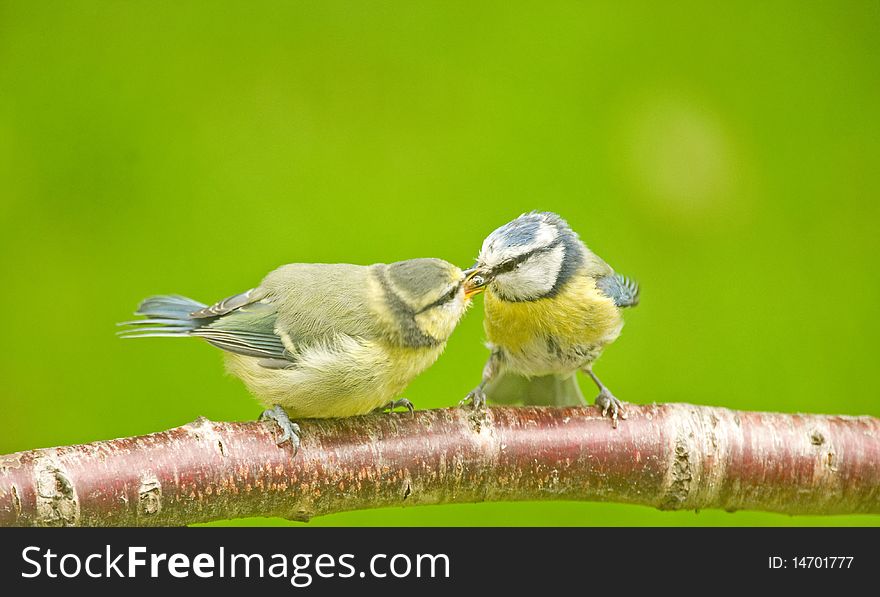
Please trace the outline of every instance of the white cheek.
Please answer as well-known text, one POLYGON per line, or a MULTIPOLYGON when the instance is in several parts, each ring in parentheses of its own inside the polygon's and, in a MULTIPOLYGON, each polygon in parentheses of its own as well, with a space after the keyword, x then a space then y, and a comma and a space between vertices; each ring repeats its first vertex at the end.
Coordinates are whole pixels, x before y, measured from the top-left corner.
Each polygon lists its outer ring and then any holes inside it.
POLYGON ((548 293, 554 286, 560 271, 564 256, 564 248, 560 246, 547 253, 528 260, 511 272, 499 275, 495 280, 494 284, 501 294, 516 299, 525 300, 538 298, 548 293))
POLYGON ((496 284, 504 295, 522 299, 537 298, 547 293, 553 286, 555 278, 551 278, 546 270, 528 271, 524 265, 520 270, 501 275, 496 278, 496 284))

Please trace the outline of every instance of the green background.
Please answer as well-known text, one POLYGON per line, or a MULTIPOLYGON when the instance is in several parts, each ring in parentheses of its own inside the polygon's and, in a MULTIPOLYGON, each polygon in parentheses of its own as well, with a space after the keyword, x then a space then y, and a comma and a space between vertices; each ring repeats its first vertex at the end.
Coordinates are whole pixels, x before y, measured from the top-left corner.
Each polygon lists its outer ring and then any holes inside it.
MULTIPOLYGON (((469 266, 489 231, 531 208, 559 211, 598 254, 643 285, 642 305, 627 313, 626 331, 595 368, 620 398, 634 403, 680 401, 745 409, 880 415, 880 381, 877 374, 880 153, 880 3, 872 2, 673 3, 295 2, 4 2, 0 2, 0 311, 3 315, 0 405, 0 453, 153 432, 206 416, 218 420, 253 419, 260 409, 237 380, 224 375, 218 351, 196 340, 119 341, 115 328, 147 294, 176 292, 209 302, 254 286, 268 270, 288 261, 372 263, 431 255, 469 266)), ((880 524, 880 517, 792 517, 752 512, 658 512, 645 507, 586 503, 514 503, 402 508, 339 514, 315 519, 310 525, 701 525, 880 524)), ((421 408, 451 406, 476 383, 485 357, 479 299, 436 364, 405 392, 421 408)), ((300 524, 254 518, 239 524, 300 524)))

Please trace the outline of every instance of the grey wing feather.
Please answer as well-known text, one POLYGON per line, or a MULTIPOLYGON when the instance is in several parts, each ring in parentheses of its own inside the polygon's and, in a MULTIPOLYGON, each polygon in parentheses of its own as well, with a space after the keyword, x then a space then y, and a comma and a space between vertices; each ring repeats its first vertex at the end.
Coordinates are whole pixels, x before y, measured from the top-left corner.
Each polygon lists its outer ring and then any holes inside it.
POLYGON ((640 292, 639 284, 635 281, 621 274, 615 273, 598 278, 596 282, 598 288, 607 296, 613 300, 618 307, 633 307, 639 304, 640 292))
MULTIPOLYGON (((293 363, 293 357, 287 350, 282 340, 275 332, 277 314, 273 304, 261 301, 244 305, 228 312, 207 325, 194 330, 189 334, 203 338, 218 348, 246 356, 267 359, 267 364, 271 361, 285 361, 288 365, 293 363)), ((270 368, 279 368, 276 363, 270 368)))
POLYGON ((272 360, 286 360, 288 365, 293 363, 285 353, 285 348, 278 338, 277 344, 272 345, 268 336, 266 338, 267 342, 255 342, 252 338, 242 339, 239 335, 225 334, 208 331, 191 334, 203 338, 212 345, 223 350, 246 356, 272 360))
POLYGON ((208 318, 221 316, 257 301, 262 298, 262 294, 256 288, 224 299, 208 307, 190 313, 190 317, 195 318, 208 318))
POLYGON ((267 358, 263 358, 258 361, 258 364, 262 367, 268 369, 286 369, 290 368, 293 364, 292 360, 284 359, 267 358))

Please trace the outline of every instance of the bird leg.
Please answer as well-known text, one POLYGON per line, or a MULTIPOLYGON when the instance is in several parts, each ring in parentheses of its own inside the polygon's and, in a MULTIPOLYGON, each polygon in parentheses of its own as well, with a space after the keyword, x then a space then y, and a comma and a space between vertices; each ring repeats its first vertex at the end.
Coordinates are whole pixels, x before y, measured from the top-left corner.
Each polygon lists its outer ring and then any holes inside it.
POLYGON ((375 410, 380 411, 388 410, 390 415, 396 407, 397 408, 401 407, 406 408, 414 417, 414 412, 415 408, 411 401, 405 398, 399 398, 399 399, 391 401, 375 410))
POLYGON ((276 444, 280 445, 289 440, 291 444, 295 456, 300 446, 300 437, 301 431, 298 424, 291 421, 285 410, 280 405, 276 405, 271 409, 265 410, 259 417, 259 421, 274 421, 282 431, 281 437, 276 439, 276 444))
POLYGON ((592 371, 590 366, 583 369, 591 378, 601 391, 595 400, 595 404, 601 411, 603 417, 608 416, 609 412, 612 420, 612 427, 617 428, 619 419, 625 420, 627 417, 624 406, 624 403, 614 396, 592 371))
POLYGON ((459 406, 463 407, 470 401, 475 411, 485 407, 487 401, 487 397, 484 390, 485 387, 497 373, 499 366, 500 355, 498 351, 493 350, 483 369, 482 379, 479 385, 468 393, 466 397, 459 402, 459 406))

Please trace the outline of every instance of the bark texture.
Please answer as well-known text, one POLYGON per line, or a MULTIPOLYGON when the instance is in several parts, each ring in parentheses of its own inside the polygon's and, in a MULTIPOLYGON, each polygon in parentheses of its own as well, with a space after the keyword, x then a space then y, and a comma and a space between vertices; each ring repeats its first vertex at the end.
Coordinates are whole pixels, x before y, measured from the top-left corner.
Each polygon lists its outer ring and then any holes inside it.
POLYGON ((0 526, 107 526, 174 525, 247 516, 278 516, 299 520, 340 511, 394 506, 514 500, 585 500, 636 503, 663 509, 747 509, 799 514, 880 513, 880 418, 743 412, 684 404, 628 405, 629 418, 615 429, 592 408, 492 408, 480 413, 467 409, 448 409, 342 419, 301 421, 303 446, 294 458, 289 444, 275 446, 276 425, 268 422, 220 423, 204 419, 160 433, 73 446, 34 450, 0 456, 0 526))

